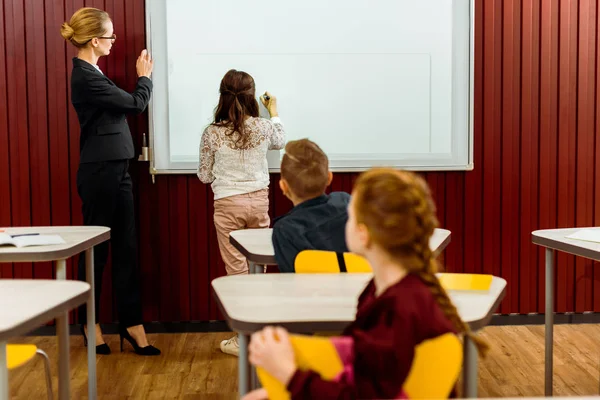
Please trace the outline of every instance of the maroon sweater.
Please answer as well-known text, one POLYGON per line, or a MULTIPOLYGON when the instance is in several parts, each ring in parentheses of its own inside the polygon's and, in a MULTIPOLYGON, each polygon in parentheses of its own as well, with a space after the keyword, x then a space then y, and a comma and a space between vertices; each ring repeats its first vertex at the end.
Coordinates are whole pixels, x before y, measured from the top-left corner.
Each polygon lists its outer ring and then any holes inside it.
POLYGON ((287 386, 293 399, 348 399, 395 398, 400 394, 413 360, 415 347, 423 341, 455 330, 436 302, 429 288, 416 275, 407 275, 401 281, 390 287, 378 297, 375 296, 375 285, 371 280, 359 298, 356 319, 345 331, 344 335, 353 338, 354 356, 353 366, 354 382, 350 383, 342 381, 325 381, 315 372, 297 370, 287 386))

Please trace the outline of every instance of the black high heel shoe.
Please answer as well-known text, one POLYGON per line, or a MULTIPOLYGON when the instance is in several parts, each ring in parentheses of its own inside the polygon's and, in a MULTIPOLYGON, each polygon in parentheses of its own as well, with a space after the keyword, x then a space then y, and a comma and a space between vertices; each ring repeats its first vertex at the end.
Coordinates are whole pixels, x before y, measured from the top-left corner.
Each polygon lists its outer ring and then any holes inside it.
POLYGON ((121 352, 123 352, 123 340, 126 339, 133 347, 136 354, 144 356, 153 356, 160 355, 161 351, 153 346, 149 345, 144 347, 140 347, 135 340, 129 333, 125 327, 119 325, 120 344, 121 352))
MULTIPOLYGON (((112 353, 109 347, 106 343, 102 343, 104 344, 98 345, 96 347, 96 354, 108 355, 112 353)), ((80 325, 80 329, 83 336, 84 342, 84 346, 88 347, 87 346, 87 337, 85 333, 84 325, 80 325)))

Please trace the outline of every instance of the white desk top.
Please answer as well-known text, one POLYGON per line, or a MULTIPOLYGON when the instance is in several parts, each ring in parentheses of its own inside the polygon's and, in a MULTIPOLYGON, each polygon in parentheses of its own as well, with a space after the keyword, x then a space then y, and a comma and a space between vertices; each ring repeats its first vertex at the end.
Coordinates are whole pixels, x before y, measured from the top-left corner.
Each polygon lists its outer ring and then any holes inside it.
POLYGON ((0 262, 32 262, 53 261, 68 258, 110 239, 110 229, 106 227, 96 226, 67 226, 57 227, 19 227, 5 228, 5 233, 10 235, 28 233, 55 234, 60 235, 67 243, 58 245, 34 246, 19 248, 12 246, 0 246, 0 262))
POLYGON ((579 228, 553 229, 543 230, 539 230, 532 232, 532 242, 538 245, 594 260, 600 261, 600 243, 597 243, 585 241, 566 238, 566 236, 583 229, 593 229, 598 230, 599 228, 587 228, 581 227, 579 228))
POLYGON ((91 286, 85 282, 69 280, 24 280, 0 279, 0 341, 24 334, 40 326, 64 312, 73 309, 86 301, 91 286))
MULTIPOLYGON (((220 277, 212 281, 215 296, 231 328, 237 331, 249 333, 271 324, 280 324, 293 331, 316 331, 341 330, 355 319, 356 308, 358 297, 373 274, 252 274, 220 277)), ((469 324, 474 331, 487 325, 505 294, 506 280, 494 276, 489 291, 450 291, 449 293, 463 320, 469 324)))
MULTIPOLYGON (((266 265, 277 265, 276 261, 274 257, 274 249, 272 243, 272 228, 265 229, 247 229, 234 231, 230 233, 230 243, 235 247, 249 260, 257 264, 266 265)), ((430 246, 433 252, 438 254, 450 243, 451 233, 449 230, 436 228, 430 240, 430 246)))

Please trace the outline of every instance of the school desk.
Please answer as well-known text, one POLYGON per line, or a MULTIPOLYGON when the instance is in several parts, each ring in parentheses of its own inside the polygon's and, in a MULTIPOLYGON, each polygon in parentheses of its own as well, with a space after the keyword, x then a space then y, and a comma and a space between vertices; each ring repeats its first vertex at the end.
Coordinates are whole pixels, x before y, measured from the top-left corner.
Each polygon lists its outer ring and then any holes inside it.
MULTIPOLYGON (((0 246, 0 263, 17 262, 33 262, 34 269, 37 262, 54 261, 56 266, 56 280, 66 280, 66 259, 85 251, 86 263, 86 281, 91 287, 86 298, 87 308, 87 326, 95 327, 94 277, 93 247, 110 239, 110 229, 106 227, 94 226, 56 226, 54 227, 26 227, 4 228, 5 233, 12 235, 37 233, 44 234, 60 235, 66 243, 57 245, 35 246, 19 248, 11 246, 0 246)), ((88 399, 97 399, 96 376, 96 344, 95 329, 88 329, 88 399)), ((68 337, 62 334, 68 331, 68 310, 64 310, 64 312, 56 318, 56 327, 59 338, 59 352, 68 351, 69 345, 68 337)), ((63 357, 59 358, 59 373, 68 374, 68 358, 63 357)), ((63 397, 68 393, 68 384, 65 389, 60 389, 60 393, 63 397)))
MULTIPOLYGON (((255 274, 219 277, 211 282, 216 300, 230 328, 238 333, 240 349, 238 362, 239 384, 240 396, 256 386, 256 379, 252 375, 248 360, 247 346, 250 335, 268 325, 277 325, 285 327, 292 332, 303 333, 341 331, 354 320, 358 296, 372 277, 372 274, 255 274)), ((448 291, 461 317, 475 331, 486 326, 505 295, 506 280, 494 276, 488 291, 448 291)), ((467 397, 477 397, 477 366, 478 356, 474 344, 467 338, 464 348, 464 392, 467 397)))
MULTIPOLYGON (((78 281, 38 280, 24 280, 2 279, 0 283, 0 399, 5 400, 9 398, 8 370, 7 365, 7 341, 11 338, 26 334, 50 320, 62 318, 71 310, 84 303, 88 300, 90 291, 90 284, 78 281)), ((59 399, 70 399, 69 383, 70 379, 69 360, 69 334, 67 329, 57 330, 59 346, 59 356, 58 383, 59 399)))
POLYGON ((584 229, 600 229, 600 228, 568 228, 566 229, 555 229, 539 230, 532 232, 532 242, 545 248, 545 396, 552 396, 553 390, 553 333, 554 311, 554 265, 555 251, 560 251, 600 262, 600 243, 595 242, 571 239, 565 237, 584 229))
MULTIPOLYGON (((274 254, 274 249, 272 243, 272 228, 264 229, 249 229, 237 230, 230 233, 230 243, 246 257, 249 263, 249 274, 264 272, 264 266, 277 264, 274 254)), ((436 228, 430 240, 430 246, 432 250, 436 255, 442 252, 450 242, 451 238, 451 233, 449 230, 436 228)))

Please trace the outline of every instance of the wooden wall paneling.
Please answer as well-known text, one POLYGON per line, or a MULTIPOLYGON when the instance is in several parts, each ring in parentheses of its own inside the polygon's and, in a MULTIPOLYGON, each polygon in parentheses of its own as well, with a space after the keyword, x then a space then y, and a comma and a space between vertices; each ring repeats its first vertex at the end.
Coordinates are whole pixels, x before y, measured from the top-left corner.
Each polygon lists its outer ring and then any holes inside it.
MULTIPOLYGON (((476 2, 474 19, 475 18, 474 48, 473 77, 474 86, 473 91, 474 98, 473 107, 473 155, 474 169, 465 173, 464 200, 464 206, 456 205, 456 212, 462 213, 464 217, 464 255, 462 270, 477 273, 484 272, 483 241, 483 173, 484 161, 483 154, 484 108, 487 103, 484 97, 484 28, 485 24, 483 0, 476 2)), ((457 239, 452 235, 451 243, 457 239)))
POLYGON ((170 178, 169 185, 169 192, 170 214, 169 221, 170 245, 167 249, 170 256, 167 264, 160 266, 168 270, 171 277, 171 287, 170 296, 174 297, 173 306, 171 313, 171 319, 178 321, 186 321, 190 319, 190 278, 189 247, 189 225, 192 223, 189 217, 188 195, 187 184, 188 177, 181 175, 170 178))
POLYGON ((427 173, 428 177, 434 177, 433 181, 437 183, 433 192, 433 197, 436 204, 437 215, 440 226, 447 226, 446 217, 446 208, 444 205, 446 204, 447 174, 450 173, 434 172, 427 173))
POLYGON ((278 189, 278 181, 274 180, 273 175, 275 174, 269 174, 270 176, 269 189, 269 211, 270 223, 272 227, 275 212, 274 208, 275 204, 276 193, 278 189))
POLYGON ((464 215, 461 211, 465 200, 465 173, 455 173, 446 174, 446 189, 445 202, 440 204, 438 207, 445 207, 445 223, 439 227, 451 230, 451 245, 445 249, 443 270, 450 272, 465 272, 464 257, 464 248, 465 222, 464 215))
MULTIPOLYGON (((47 49, 45 41, 45 10, 38 3, 31 0, 27 0, 24 5, 25 21, 27 91, 29 128, 27 134, 29 138, 29 162, 31 210, 31 224, 39 226, 47 226, 51 224, 50 182, 49 146, 48 129, 47 56, 46 58, 47 49)), ((53 275, 52 263, 38 263, 33 269, 33 264, 29 264, 24 270, 23 278, 40 278, 51 279, 53 275)))
MULTIPOLYGON (((575 186, 576 226, 588 226, 592 220, 594 199, 593 195, 594 143, 595 94, 596 62, 595 48, 596 44, 596 1, 590 0, 580 0, 579 5, 578 43, 577 100, 577 136, 575 157, 576 175, 575 186)), ((592 309, 593 298, 592 293, 592 261, 577 257, 575 265, 575 312, 581 312, 592 309)))
POLYGON ((483 197, 481 206, 483 210, 483 251, 485 264, 483 271, 501 277, 501 256, 500 252, 501 234, 501 158, 502 136, 502 17, 502 2, 483 2, 484 12, 484 78, 484 97, 485 107, 483 113, 483 155, 485 162, 481 167, 483 171, 483 197))
MULTIPOLYGON (((208 258, 210 269, 209 282, 221 276, 226 276, 226 270, 220 254, 213 217, 214 213, 214 203, 212 190, 208 189, 207 209, 207 219, 209 222, 206 227, 209 245, 209 253, 208 258)), ((211 287, 209 286, 208 290, 210 294, 210 305, 209 316, 210 320, 214 320, 223 319, 221 312, 219 310, 211 287)))
POLYGON ((529 313, 537 311, 537 289, 539 280, 544 278, 538 274, 538 248, 531 243, 531 232, 539 228, 539 217, 538 213, 540 201, 538 193, 539 177, 538 169, 539 165, 539 153, 540 73, 540 0, 524 0, 522 10, 522 26, 521 37, 522 43, 521 70, 521 98, 520 105, 521 109, 520 142, 520 216, 517 220, 517 226, 520 236, 520 256, 517 263, 520 285, 519 290, 520 296, 518 310, 522 313, 529 313))
POLYGON ((351 174, 341 173, 333 173, 333 179, 330 185, 326 191, 328 193, 340 191, 346 192, 350 193, 352 189, 350 179, 351 174))
POLYGON ((502 138, 501 167, 501 248, 500 255, 502 276, 507 280, 507 294, 502 303, 503 312, 513 309, 518 309, 519 297, 519 289, 521 284, 529 285, 527 281, 519 282, 519 221, 522 217, 519 205, 520 173, 520 153, 521 85, 521 0, 508 0, 503 2, 502 76, 502 127, 500 133, 502 138))
MULTIPOLYGON (((139 251, 138 261, 141 280, 141 287, 144 317, 144 321, 160 321, 161 286, 161 252, 165 230, 161 229, 159 216, 161 212, 159 200, 159 188, 163 184, 152 184, 150 175, 145 170, 138 173, 139 177, 139 191, 136 195, 136 201, 138 205, 138 219, 137 223, 139 243, 138 247, 139 251)), ((147 163, 141 163, 135 166, 141 169, 147 168, 147 163)))
MULTIPOLYGON (((600 198, 600 186, 597 182, 600 177, 600 140, 597 139, 600 132, 600 80, 596 74, 596 79, 594 85, 595 90, 594 99, 595 103, 594 138, 594 142, 593 147, 594 151, 593 192, 594 203, 593 210, 593 219, 591 225, 596 226, 600 226, 600 201, 596 200, 600 198)), ((600 263, 594 263, 593 268, 593 289, 600 286, 600 263)), ((592 310, 596 312, 600 312, 600 290, 593 290, 593 306, 592 310)), ((596 36, 595 50, 596 68, 600 67, 600 37, 596 36)), ((596 31, 600 33, 600 11, 597 4, 596 22, 596 31)))
MULTIPOLYGON (((575 162, 577 118, 577 18, 577 2, 560 2, 559 43, 559 100, 558 133, 558 227, 565 227, 575 226, 575 162)), ((558 278, 557 283, 557 312, 565 312, 574 306, 574 265, 575 257, 559 252, 557 259, 558 278)))
POLYGON ((283 215, 289 211, 293 206, 290 200, 285 197, 279 186, 279 182, 282 176, 278 173, 276 174, 270 174, 270 198, 274 199, 270 205, 271 221, 271 225, 276 217, 283 215))
MULTIPOLYGON (((7 47, 7 61, 6 65, 8 78, 8 127, 10 138, 9 148, 11 154, 10 163, 11 199, 12 226, 31 226, 31 205, 29 139, 29 119, 27 81, 26 37, 23 2, 5 2, 5 35, 8 43, 13 43, 7 47)), ((33 274, 31 262, 14 264, 14 278, 31 278, 33 274)))
MULTIPOLYGON (((10 173, 10 138, 8 122, 8 79, 6 67, 7 61, 7 44, 5 40, 0 40, 0 226, 4 227, 12 225, 12 217, 10 173)), ((13 275, 13 265, 4 263, 6 264, 0 264, 0 278, 11 278, 13 275)), ((5 9, 4 0, 0 0, 0 32, 6 32, 5 15, 5 9)))
POLYGON ((69 177, 69 136, 67 119, 69 103, 67 94, 68 90, 67 71, 71 64, 66 61, 65 41, 60 34, 60 27, 65 20, 64 15, 64 2, 60 0, 45 1, 45 13, 46 17, 45 32, 47 83, 48 131, 49 172, 50 186, 51 224, 56 225, 69 225, 71 221, 70 215, 71 211, 71 183, 69 177))
POLYGON ((172 246, 171 242, 170 221, 171 215, 170 210, 171 208, 169 191, 171 177, 164 179, 156 179, 158 198, 157 207, 158 213, 155 217, 159 222, 160 239, 159 256, 160 284, 160 319, 162 321, 171 320, 175 306, 175 296, 173 296, 174 288, 172 276, 173 272, 168 266, 172 265, 171 255, 168 253, 172 246))
MULTIPOLYGON (((559 0, 544 0, 540 2, 541 8, 541 17, 540 86, 540 133, 539 152, 540 156, 539 163, 539 229, 549 229, 557 226, 557 183, 558 123, 558 58, 559 50, 558 46, 559 24, 559 0)), ((545 284, 544 249, 537 246, 540 257, 538 267, 539 274, 538 289, 538 305, 537 312, 543 313, 545 301, 545 284)), ((558 274, 555 267, 555 311, 557 302, 556 291, 558 274)))
POLYGON ((211 281, 210 276, 211 266, 209 262, 209 256, 210 246, 207 227, 211 224, 207 214, 208 200, 210 187, 200 183, 196 176, 187 177, 188 187, 189 215, 189 234, 190 242, 189 246, 190 254, 189 270, 190 282, 190 320, 203 321, 209 320, 209 311, 210 299, 212 295, 210 283, 211 281))

